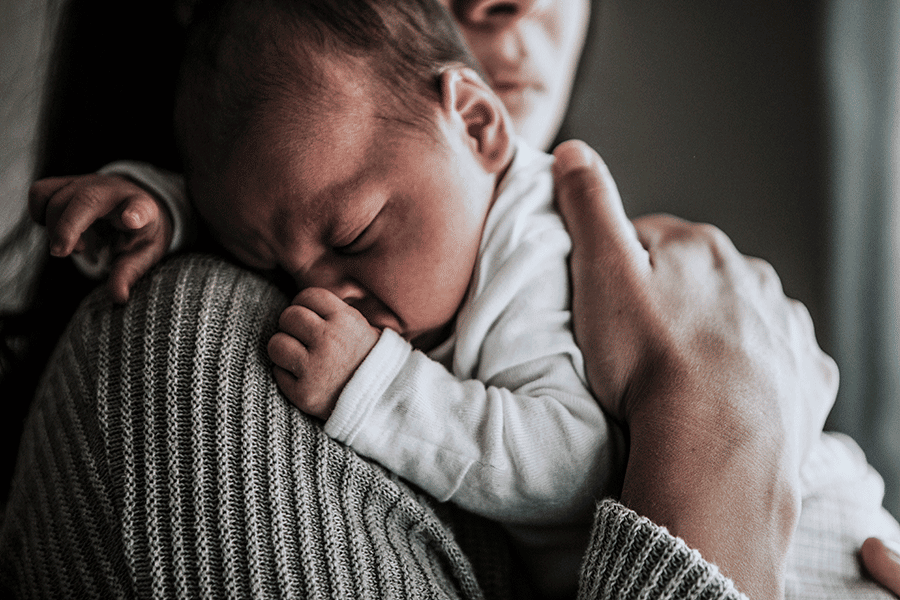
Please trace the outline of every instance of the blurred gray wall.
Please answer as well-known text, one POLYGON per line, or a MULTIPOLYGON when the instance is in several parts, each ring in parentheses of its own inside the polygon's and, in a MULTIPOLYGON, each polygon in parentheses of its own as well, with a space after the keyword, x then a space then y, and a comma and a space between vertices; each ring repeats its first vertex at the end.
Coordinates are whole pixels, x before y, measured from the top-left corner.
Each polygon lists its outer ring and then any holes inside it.
POLYGON ((616 179, 628 213, 633 216, 649 212, 667 212, 695 221, 712 222, 731 236, 740 251, 769 260, 781 276, 787 294, 808 304, 820 333, 820 341, 829 344, 823 303, 826 218, 825 143, 820 59, 821 11, 814 1, 759 0, 752 2, 604 0, 594 3, 596 21, 587 56, 564 130, 566 137, 581 137, 601 153, 616 179))
POLYGON ((21 213, 24 207, 24 200, 31 174, 33 143, 40 98, 39 88, 43 70, 45 22, 45 0, 0 0, 0 237, 4 234, 21 213))
POLYGON ((834 335, 833 354, 841 368, 841 390, 829 424, 852 435, 860 443, 872 465, 882 474, 886 483, 886 506, 900 517, 900 299, 900 119, 900 4, 894 0, 829 0, 825 52, 829 101, 831 219, 828 300, 834 335))

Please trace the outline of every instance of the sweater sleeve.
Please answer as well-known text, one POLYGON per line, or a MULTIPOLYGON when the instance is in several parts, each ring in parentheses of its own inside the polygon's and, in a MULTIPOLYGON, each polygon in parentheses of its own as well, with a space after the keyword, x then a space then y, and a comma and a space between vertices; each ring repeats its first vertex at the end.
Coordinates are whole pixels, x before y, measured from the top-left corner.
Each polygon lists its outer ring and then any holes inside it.
POLYGON ((387 330, 342 392, 334 412, 325 427, 327 433, 425 489, 440 500, 450 500, 464 508, 502 522, 523 525, 557 525, 588 521, 596 497, 612 493, 624 455, 623 436, 610 425, 580 375, 580 356, 569 327, 566 272, 538 256, 540 244, 527 245, 503 263, 483 294, 479 294, 459 315, 456 335, 457 355, 481 353, 470 374, 456 364, 453 372, 412 347, 395 333, 387 330), (469 338, 484 339, 479 345, 469 338))
POLYGON ((597 504, 591 541, 582 564, 578 600, 632 599, 659 600, 687 600, 694 599, 717 600, 746 600, 746 596, 737 590, 731 580, 722 574, 716 566, 704 560, 698 551, 693 549, 661 527, 612 500, 606 500, 597 504))

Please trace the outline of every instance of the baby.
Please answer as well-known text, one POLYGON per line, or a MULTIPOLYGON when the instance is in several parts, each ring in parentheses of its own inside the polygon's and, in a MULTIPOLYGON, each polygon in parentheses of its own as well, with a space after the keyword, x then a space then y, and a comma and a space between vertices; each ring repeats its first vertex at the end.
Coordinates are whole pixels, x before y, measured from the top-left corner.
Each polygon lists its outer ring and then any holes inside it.
MULTIPOLYGON (((504 105, 482 79, 447 13, 433 0, 231 1, 201 4, 193 17, 175 119, 184 154, 186 186, 195 212, 224 249, 250 268, 287 274, 301 291, 283 312, 268 347, 279 389, 301 410, 324 420, 325 432, 444 500, 504 523, 545 596, 573 595, 595 500, 616 492, 626 450, 623 433, 607 419, 590 393, 570 327, 567 258, 571 243, 552 205, 551 157, 526 147, 513 135, 504 105)), ((880 507, 879 481, 844 438, 827 437, 813 453, 803 477, 815 516, 865 515, 866 524, 840 522, 826 535, 808 537, 821 548, 804 546, 803 515, 787 592, 819 585, 826 597, 880 597, 862 582, 857 565, 833 562, 850 558, 868 533, 896 532, 896 525, 880 507), (854 490, 856 513, 841 496, 854 490), (812 554, 823 557, 821 564, 799 559, 812 554), (823 473, 839 473, 820 486, 823 473)), ((75 237, 114 206, 108 220, 125 235, 111 246, 124 260, 156 262, 174 236, 158 200, 167 204, 177 223, 184 222, 185 195, 172 178, 145 165, 118 163, 99 175, 39 182, 33 190, 32 209, 54 231, 79 223, 75 237)), ((112 274, 128 285, 122 262, 112 274)), ((63 243, 54 254, 67 255, 74 245, 63 243)))

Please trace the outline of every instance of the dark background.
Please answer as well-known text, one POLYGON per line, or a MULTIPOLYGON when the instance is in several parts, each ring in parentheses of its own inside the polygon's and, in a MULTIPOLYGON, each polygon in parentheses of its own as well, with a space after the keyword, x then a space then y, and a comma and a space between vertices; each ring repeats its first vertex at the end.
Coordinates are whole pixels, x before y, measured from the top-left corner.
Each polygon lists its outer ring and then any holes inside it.
POLYGON ((724 230, 743 253, 763 257, 776 267, 787 294, 804 302, 811 310, 823 348, 828 349, 824 272, 827 249, 827 165, 824 90, 821 61, 823 12, 817 2, 765 0, 750 2, 661 2, 650 0, 605 0, 594 3, 593 28, 562 137, 581 137, 599 151, 615 177, 629 215, 663 211, 695 221, 710 222, 724 230))
MULTIPOLYGON (((787 293, 808 305, 820 332, 820 341, 828 348, 824 295, 826 165, 821 74, 821 13, 816 2, 768 0, 725 3, 706 1, 605 0, 593 3, 592 29, 563 136, 582 138, 597 149, 611 167, 630 215, 664 211, 692 220, 713 223, 727 232, 741 251, 770 260, 781 276, 787 293)), ((0 0, 0 233, 15 217, 30 176, 30 144, 39 101, 40 39, 43 32, 44 1, 36 0, 0 0)))

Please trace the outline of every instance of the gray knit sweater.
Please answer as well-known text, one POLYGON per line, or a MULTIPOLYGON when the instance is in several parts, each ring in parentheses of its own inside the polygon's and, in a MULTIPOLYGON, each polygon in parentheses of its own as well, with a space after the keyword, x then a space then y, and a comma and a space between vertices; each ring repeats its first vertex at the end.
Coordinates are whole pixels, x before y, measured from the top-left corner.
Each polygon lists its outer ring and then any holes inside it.
MULTIPOLYGON (((0 575, 7 590, 22 598, 112 597, 117 598, 531 598, 527 582, 498 527, 448 505, 442 505, 324 435, 320 423, 298 412, 277 393, 264 347, 287 300, 264 279, 212 257, 190 256, 167 261, 145 278, 126 307, 112 307, 102 292, 86 299, 55 352, 27 422, 11 496, 0 531, 0 575)), ((676 538, 615 502, 599 501, 591 545, 584 560, 580 592, 582 598, 740 598, 730 581, 676 538)))

